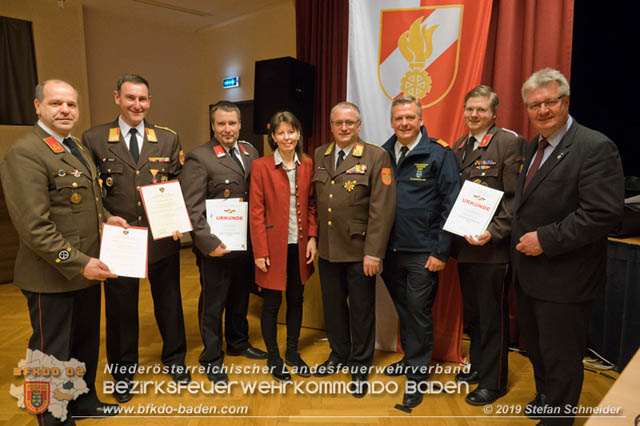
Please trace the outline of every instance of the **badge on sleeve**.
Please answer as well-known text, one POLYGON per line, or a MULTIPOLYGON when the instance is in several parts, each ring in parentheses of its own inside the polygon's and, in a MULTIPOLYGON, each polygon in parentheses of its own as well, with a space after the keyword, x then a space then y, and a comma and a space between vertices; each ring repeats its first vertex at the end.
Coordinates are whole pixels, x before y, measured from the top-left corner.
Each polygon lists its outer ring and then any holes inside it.
POLYGON ((183 150, 180 150, 179 153, 179 161, 182 167, 184 165, 185 155, 183 150))
POLYGON ((382 168, 381 171, 381 177, 383 184, 387 185, 387 186, 391 184, 392 180, 391 175, 391 169, 389 168, 382 168))

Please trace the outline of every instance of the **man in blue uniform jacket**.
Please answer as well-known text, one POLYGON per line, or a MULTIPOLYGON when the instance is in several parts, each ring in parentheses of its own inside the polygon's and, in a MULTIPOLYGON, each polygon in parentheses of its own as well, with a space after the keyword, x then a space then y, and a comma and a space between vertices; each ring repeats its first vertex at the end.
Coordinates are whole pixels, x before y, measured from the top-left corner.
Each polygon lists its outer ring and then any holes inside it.
POLYGON ((429 137, 422 123, 422 105, 412 96, 404 96, 393 100, 391 107, 391 125, 395 133, 383 146, 389 153, 397 185, 397 204, 395 220, 384 261, 382 276, 393 300, 400 320, 400 338, 405 357, 400 361, 387 367, 387 375, 407 375, 407 385, 402 404, 408 407, 415 407, 423 400, 419 384, 429 376, 425 371, 432 357, 433 341, 433 327, 431 311, 438 283, 438 271, 445 268, 451 246, 451 234, 441 230, 460 190, 457 162, 454 155, 446 142, 429 137))

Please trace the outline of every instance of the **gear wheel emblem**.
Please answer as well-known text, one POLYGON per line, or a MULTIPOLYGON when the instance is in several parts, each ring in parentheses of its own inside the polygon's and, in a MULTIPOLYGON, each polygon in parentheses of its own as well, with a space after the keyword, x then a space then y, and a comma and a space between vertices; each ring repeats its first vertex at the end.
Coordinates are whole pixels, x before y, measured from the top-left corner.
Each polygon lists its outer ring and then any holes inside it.
POLYGON ((421 99, 427 95, 431 91, 432 85, 432 79, 427 71, 416 69, 412 69, 405 74, 401 81, 401 89, 404 94, 413 96, 417 99, 421 99))

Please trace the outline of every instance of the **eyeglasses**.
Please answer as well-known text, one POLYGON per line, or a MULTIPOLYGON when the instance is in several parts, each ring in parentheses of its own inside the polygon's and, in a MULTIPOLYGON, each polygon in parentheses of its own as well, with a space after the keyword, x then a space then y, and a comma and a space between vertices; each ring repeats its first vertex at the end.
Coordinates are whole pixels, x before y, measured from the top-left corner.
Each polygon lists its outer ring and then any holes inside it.
POLYGON ((337 120, 335 121, 331 121, 331 124, 336 127, 342 127, 343 125, 347 127, 348 128, 352 128, 356 126, 356 124, 358 124, 360 120, 355 121, 351 120, 337 120))
POLYGON ((547 108, 551 108, 557 105, 566 95, 561 95, 557 97, 558 98, 548 100, 527 105, 527 108, 532 111, 538 111, 543 105, 547 108))

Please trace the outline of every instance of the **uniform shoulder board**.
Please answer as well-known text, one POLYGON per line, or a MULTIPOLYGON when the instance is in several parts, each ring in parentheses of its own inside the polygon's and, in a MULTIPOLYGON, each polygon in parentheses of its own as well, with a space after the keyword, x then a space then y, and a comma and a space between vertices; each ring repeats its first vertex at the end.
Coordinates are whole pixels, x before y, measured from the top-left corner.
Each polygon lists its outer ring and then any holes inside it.
POLYGON ((170 132, 174 134, 175 135, 178 133, 167 127, 156 125, 153 126, 156 128, 157 128, 165 130, 170 132))
POLYGON ((74 141, 78 144, 80 144, 81 140, 80 142, 80 139, 74 136, 71 136, 74 141))
POLYGON ((440 139, 431 139, 431 141, 438 144, 444 148, 449 149, 450 149, 450 147, 444 140, 440 139))
POLYGON ((516 132, 506 128, 502 128, 503 131, 510 133, 514 136, 517 137, 519 136, 516 132))
POLYGON ((384 151, 384 147, 383 149, 381 146, 374 143, 367 142, 365 141, 366 144, 370 146, 373 146, 380 149, 384 151))

